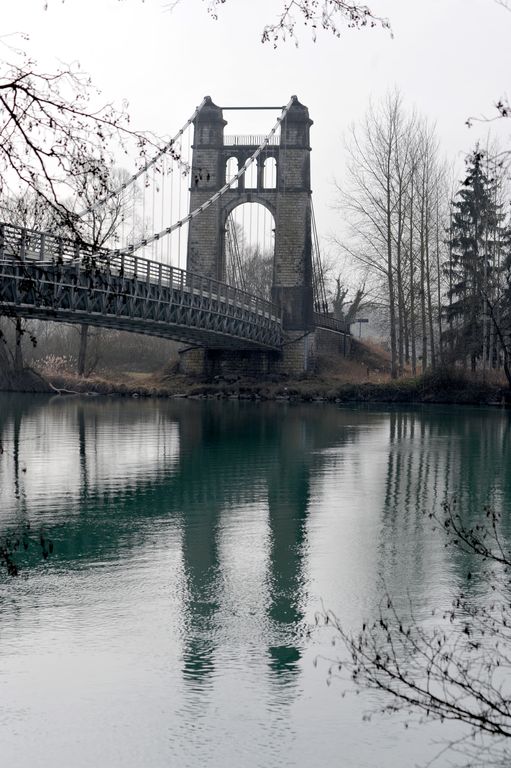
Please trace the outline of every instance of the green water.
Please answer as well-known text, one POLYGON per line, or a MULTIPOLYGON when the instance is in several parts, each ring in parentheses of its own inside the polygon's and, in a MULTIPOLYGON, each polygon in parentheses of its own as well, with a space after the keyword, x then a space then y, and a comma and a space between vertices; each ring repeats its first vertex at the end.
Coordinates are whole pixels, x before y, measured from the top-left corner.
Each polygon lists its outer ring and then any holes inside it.
POLYGON ((313 663, 317 656, 336 657, 330 629, 315 627, 315 614, 323 605, 333 609, 347 626, 356 627, 376 610, 385 584, 399 602, 413 601, 421 618, 452 597, 471 564, 447 552, 424 512, 437 507, 446 496, 456 494, 468 520, 489 502, 504 510, 511 508, 511 422, 506 410, 447 408, 394 410, 272 404, 21 397, 0 394, 0 534, 27 523, 53 540, 54 553, 46 562, 32 548, 24 558, 18 579, 0 573, 0 737, 2 765, 111 768, 228 766, 315 766, 323 763, 348 768, 409 768, 435 753, 434 741, 455 732, 433 726, 404 729, 399 718, 362 720, 363 713, 379 705, 374 694, 342 696, 342 682, 326 686, 327 662, 313 663))

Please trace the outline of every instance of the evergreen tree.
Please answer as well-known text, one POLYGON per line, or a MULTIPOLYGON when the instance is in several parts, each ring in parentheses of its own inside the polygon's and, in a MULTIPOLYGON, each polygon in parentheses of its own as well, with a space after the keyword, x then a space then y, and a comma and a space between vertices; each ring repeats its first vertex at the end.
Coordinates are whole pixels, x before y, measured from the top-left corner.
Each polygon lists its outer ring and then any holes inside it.
POLYGON ((465 363, 470 359, 471 369, 475 371, 478 359, 486 361, 492 356, 489 364, 493 365, 496 354, 489 308, 497 294, 502 275, 501 251, 509 242, 509 232, 497 193, 498 178, 488 172, 489 164, 486 154, 476 148, 466 160, 467 173, 452 205, 452 215, 449 235, 450 257, 447 264, 449 282, 448 303, 445 309, 450 328, 446 333, 454 359, 465 363))
POLYGON ((511 389, 511 231, 508 227, 503 233, 505 239, 497 241, 498 260, 500 267, 498 287, 493 297, 487 301, 488 311, 496 339, 498 351, 498 364, 502 363, 509 386, 511 389))

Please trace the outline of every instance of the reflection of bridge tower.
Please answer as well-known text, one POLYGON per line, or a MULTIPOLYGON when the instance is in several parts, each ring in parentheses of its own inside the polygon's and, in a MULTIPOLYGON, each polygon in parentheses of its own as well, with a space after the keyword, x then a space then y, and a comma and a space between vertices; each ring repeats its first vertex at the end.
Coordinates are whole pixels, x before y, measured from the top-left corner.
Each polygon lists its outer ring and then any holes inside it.
MULTIPOLYGON (((225 232, 228 217, 235 208, 244 203, 259 203, 272 213, 275 224, 275 240, 272 299, 281 309, 284 329, 290 341, 300 338, 298 368, 307 367, 308 345, 303 336, 314 329, 310 187, 310 150, 309 133, 312 122, 306 107, 295 96, 281 124, 280 140, 276 143, 268 143, 255 162, 257 166, 252 187, 245 173, 227 191, 191 221, 189 227, 187 265, 189 271, 222 281, 226 280, 226 255, 225 232), (265 170, 266 163, 274 163, 276 177, 270 182, 265 170)), ((226 184, 228 164, 234 162, 240 170, 261 143, 258 137, 235 137, 226 144, 224 137, 225 122, 222 111, 208 96, 194 123, 194 136, 190 204, 190 210, 197 210, 226 184)), ((291 352, 283 365, 288 368, 297 352, 291 343, 291 352)), ((309 336, 309 347, 313 339, 312 332, 309 336)))
MULTIPOLYGON (((306 526, 309 509, 310 439, 300 414, 285 413, 280 409, 266 409, 263 414, 256 408, 217 408, 217 404, 196 404, 179 415, 181 467, 172 495, 173 503, 181 514, 183 564, 187 587, 187 628, 183 642, 183 674, 194 690, 210 679, 218 658, 215 628, 223 604, 232 604, 234 595, 229 591, 236 582, 225 577, 228 572, 219 547, 223 536, 223 528, 232 516, 232 510, 263 503, 263 487, 267 488, 268 518, 268 536, 261 540, 268 549, 267 572, 259 586, 263 593, 267 590, 267 602, 255 608, 262 611, 258 620, 268 627, 268 659, 270 668, 281 684, 292 682, 299 668, 300 651, 297 639, 303 614, 303 597, 306 526)), ((241 522, 238 534, 241 540, 245 529, 241 522)))
POLYGON ((269 519, 271 534, 270 566, 271 570, 271 598, 269 608, 269 614, 276 626, 287 629, 283 644, 274 645, 270 649, 271 665, 276 672, 289 672, 293 670, 300 656, 300 652, 290 637, 291 632, 296 636, 299 624, 303 617, 303 567, 306 526, 309 509, 309 468, 304 460, 300 460, 303 447, 301 446, 290 459, 282 452, 273 476, 269 478, 268 489, 269 519))

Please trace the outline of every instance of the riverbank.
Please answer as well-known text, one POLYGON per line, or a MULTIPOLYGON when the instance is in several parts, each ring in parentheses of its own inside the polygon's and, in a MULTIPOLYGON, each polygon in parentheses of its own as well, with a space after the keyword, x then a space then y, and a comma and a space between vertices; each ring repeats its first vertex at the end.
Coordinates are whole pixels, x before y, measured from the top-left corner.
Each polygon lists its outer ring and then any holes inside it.
POLYGON ((0 389, 13 391, 61 393, 67 395, 111 395, 131 397, 187 398, 192 399, 268 400, 306 402, 363 403, 431 403, 462 405, 511 405, 511 392, 502 374, 500 378, 493 372, 485 377, 458 369, 443 368, 414 378, 410 373, 396 380, 391 379, 389 354, 378 345, 353 339, 349 357, 338 355, 319 355, 316 360, 315 372, 294 378, 281 374, 272 374, 262 378, 251 378, 234 375, 207 377, 187 376, 179 372, 179 362, 176 358, 158 372, 126 371, 114 367, 103 373, 82 377, 64 367, 46 366, 35 372, 28 369, 16 377, 0 378, 0 389))
POLYGON ((238 377, 216 377, 211 380, 203 380, 176 374, 127 374, 113 380, 96 376, 84 378, 69 374, 59 374, 48 377, 51 390, 67 394, 112 395, 138 397, 163 397, 196 399, 263 400, 310 402, 361 403, 429 403, 468 405, 502 405, 511 403, 511 395, 508 388, 500 384, 485 382, 465 376, 462 372, 442 370, 419 377, 383 381, 343 382, 332 376, 311 375, 298 379, 273 376, 263 380, 238 377))
POLYGON ((0 368, 0 391, 32 393, 33 394, 48 393, 52 391, 51 386, 46 378, 39 373, 29 368, 26 368, 20 371, 15 371, 9 368, 0 368))

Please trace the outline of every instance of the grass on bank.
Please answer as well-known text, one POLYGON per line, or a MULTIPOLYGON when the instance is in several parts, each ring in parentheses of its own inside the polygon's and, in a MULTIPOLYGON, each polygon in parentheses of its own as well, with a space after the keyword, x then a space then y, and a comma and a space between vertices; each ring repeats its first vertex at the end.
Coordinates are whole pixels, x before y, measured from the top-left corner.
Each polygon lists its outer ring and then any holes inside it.
POLYGON ((39 368, 37 375, 27 370, 25 377, 18 377, 4 388, 19 391, 42 391, 76 394, 91 394, 154 397, 175 397, 262 400, 326 401, 341 403, 424 403, 499 404, 511 402, 511 395, 503 377, 494 376, 483 379, 480 375, 473 376, 459 369, 444 368, 413 377, 409 371, 400 379, 392 380, 390 376, 390 355, 375 344, 353 340, 351 354, 347 358, 334 354, 317 356, 315 372, 293 378, 279 373, 255 378, 238 376, 188 377, 178 372, 177 359, 173 359, 166 367, 158 371, 127 371, 119 367, 86 377, 80 377, 72 371, 72 363, 66 362, 66 358, 50 356, 46 365, 39 368))

